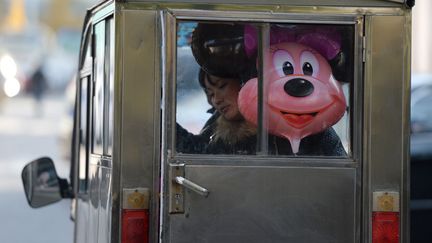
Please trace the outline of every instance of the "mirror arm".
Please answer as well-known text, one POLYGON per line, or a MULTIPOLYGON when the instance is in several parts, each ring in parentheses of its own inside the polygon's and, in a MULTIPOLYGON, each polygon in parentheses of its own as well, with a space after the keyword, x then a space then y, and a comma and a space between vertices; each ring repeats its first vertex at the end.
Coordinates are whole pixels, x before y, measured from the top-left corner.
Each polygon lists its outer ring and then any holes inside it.
POLYGON ((68 179, 63 179, 58 177, 58 179, 60 187, 60 193, 63 199, 64 198, 73 198, 73 193, 72 189, 67 180, 68 179))

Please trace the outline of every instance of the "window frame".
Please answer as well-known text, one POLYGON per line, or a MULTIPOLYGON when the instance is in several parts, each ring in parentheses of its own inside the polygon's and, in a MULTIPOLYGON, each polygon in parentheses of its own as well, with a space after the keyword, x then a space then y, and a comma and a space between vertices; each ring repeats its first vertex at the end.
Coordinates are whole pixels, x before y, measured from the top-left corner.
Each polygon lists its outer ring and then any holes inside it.
POLYGON ((77 158, 78 162, 78 169, 76 178, 78 179, 78 187, 77 189, 79 194, 84 194, 88 192, 88 182, 89 178, 88 175, 89 167, 90 143, 89 145, 91 130, 91 111, 90 113, 91 107, 91 74, 87 75, 83 75, 79 80, 79 96, 77 96, 79 105, 78 114, 79 112, 79 121, 78 144, 78 154, 77 158), (83 96, 86 100, 85 108, 83 105, 83 96), (81 118, 85 112, 85 121, 81 118), (86 86, 86 90, 83 89, 83 82, 86 86), (84 157, 80 157, 82 153, 84 153, 84 157), (81 178, 81 175, 84 175, 84 178, 81 178), (81 167, 84 165, 84 168, 81 167), (84 161, 80 160, 84 159, 84 161))
POLYGON ((254 164, 258 165, 265 161, 271 160, 273 164, 284 164, 288 163, 294 165, 299 164, 304 165, 308 164, 313 165, 337 166, 345 164, 349 164, 357 166, 357 162, 360 161, 362 148, 362 108, 363 64, 362 59, 364 16, 359 14, 337 15, 310 14, 300 15, 286 13, 282 13, 275 15, 264 13, 236 12, 235 17, 232 13, 220 11, 207 11, 173 10, 165 15, 165 20, 166 56, 165 71, 170 75, 166 75, 163 88, 165 108, 164 115, 168 121, 164 127, 167 131, 166 146, 169 158, 175 161, 187 161, 191 164, 231 164, 230 159, 234 157, 237 163, 254 164), (177 153, 175 148, 176 130, 175 126, 176 122, 176 65, 177 57, 176 53, 177 45, 176 39, 177 31, 177 23, 180 21, 215 21, 246 23, 249 22, 275 24, 273 23, 300 24, 326 24, 349 25, 354 26, 354 53, 353 82, 350 86, 349 115, 349 128, 350 150, 347 157, 308 156, 302 157, 262 155, 250 155, 246 156, 242 155, 196 154, 183 154, 177 153), (250 163, 252 157, 254 162, 250 163))
POLYGON ((92 29, 88 28, 85 33, 85 37, 83 38, 82 47, 80 54, 80 68, 77 74, 78 78, 74 80, 76 93, 75 98, 75 106, 74 129, 77 129, 72 133, 74 134, 73 143, 74 148, 72 149, 73 153, 72 162, 73 160, 74 176, 72 174, 74 191, 79 198, 86 197, 88 194, 88 183, 89 179, 88 174, 90 150, 91 123, 92 113, 91 115, 92 95, 93 55, 93 42, 92 29), (84 148, 81 147, 82 143, 82 128, 85 126, 86 137, 84 143, 84 148), (83 95, 82 88, 82 83, 84 79, 87 84, 87 92, 83 95), (82 96, 86 94, 87 103, 85 109, 82 105, 82 96), (86 111, 86 124, 82 124, 82 112, 86 111), (82 182, 80 177, 81 173, 84 173, 85 177, 82 182), (81 161, 81 154, 84 153, 84 161, 81 161), (80 172, 83 168, 84 172, 80 172))
POLYGON ((92 129, 91 140, 91 153, 93 156, 112 157, 113 147, 113 140, 114 126, 113 122, 114 114, 114 69, 114 17, 112 14, 105 17, 93 25, 94 51, 93 73, 92 112, 92 120, 91 125, 92 129), (101 96, 100 100, 98 100, 97 94, 101 96), (97 144, 99 138, 100 139, 101 144, 97 144), (100 27, 100 33, 96 31, 100 27), (98 38, 102 38, 103 39, 98 42, 98 38), (97 47, 100 42, 101 47, 97 47), (101 136, 98 138, 95 136, 101 136), (101 146, 97 148, 96 146, 101 146))
POLYGON ((103 20, 98 22, 93 25, 93 35, 94 51, 93 68, 92 109, 92 121, 91 125, 92 129, 91 140, 91 154, 101 155, 102 156, 104 152, 103 149, 104 145, 104 123, 105 79, 105 49, 106 43, 105 24, 105 20, 103 20))

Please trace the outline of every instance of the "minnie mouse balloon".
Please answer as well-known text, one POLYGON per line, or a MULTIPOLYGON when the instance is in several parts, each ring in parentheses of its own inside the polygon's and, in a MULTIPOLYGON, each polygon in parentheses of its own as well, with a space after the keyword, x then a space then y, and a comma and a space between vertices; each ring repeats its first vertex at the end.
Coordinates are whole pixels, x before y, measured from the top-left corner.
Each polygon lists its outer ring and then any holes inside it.
MULTIPOLYGON (((264 82, 268 95, 264 105, 267 110, 268 120, 266 127, 271 134, 287 138, 290 142, 293 153, 298 153, 301 139, 310 135, 318 133, 333 125, 341 119, 346 109, 346 101, 340 85, 335 79, 332 74, 331 68, 326 59, 317 51, 305 45, 292 42, 285 42, 270 46, 265 55, 264 82)), ((240 91, 238 99, 239 109, 247 121, 257 124, 257 105, 250 104, 257 104, 258 82, 256 77, 248 81, 240 91)))

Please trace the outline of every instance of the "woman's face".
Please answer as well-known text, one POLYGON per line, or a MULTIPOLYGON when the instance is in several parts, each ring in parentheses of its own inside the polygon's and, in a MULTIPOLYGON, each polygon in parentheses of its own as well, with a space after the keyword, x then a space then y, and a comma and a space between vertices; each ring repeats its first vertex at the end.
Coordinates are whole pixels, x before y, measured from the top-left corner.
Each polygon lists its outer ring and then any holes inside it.
POLYGON ((215 109, 227 120, 241 120, 242 116, 239 111, 237 102, 238 94, 241 88, 240 83, 237 79, 226 78, 222 78, 215 76, 209 75, 205 77, 205 91, 210 102, 215 109))

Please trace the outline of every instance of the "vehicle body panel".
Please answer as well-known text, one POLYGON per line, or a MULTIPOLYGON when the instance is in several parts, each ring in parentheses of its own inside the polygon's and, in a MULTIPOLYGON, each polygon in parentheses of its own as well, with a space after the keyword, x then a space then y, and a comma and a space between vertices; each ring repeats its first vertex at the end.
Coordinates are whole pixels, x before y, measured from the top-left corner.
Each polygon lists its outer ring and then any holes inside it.
POLYGON ((356 218, 355 201, 356 195, 355 169, 349 168, 336 169, 332 168, 294 168, 262 166, 191 166, 186 168, 185 177, 211 190, 209 197, 205 198, 192 192, 186 192, 185 214, 172 215, 170 219, 170 242, 275 242, 291 241, 296 242, 355 242, 355 224, 356 218), (304 178, 308 178, 306 183, 304 178))

